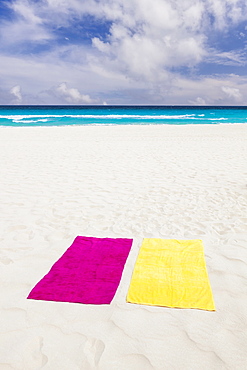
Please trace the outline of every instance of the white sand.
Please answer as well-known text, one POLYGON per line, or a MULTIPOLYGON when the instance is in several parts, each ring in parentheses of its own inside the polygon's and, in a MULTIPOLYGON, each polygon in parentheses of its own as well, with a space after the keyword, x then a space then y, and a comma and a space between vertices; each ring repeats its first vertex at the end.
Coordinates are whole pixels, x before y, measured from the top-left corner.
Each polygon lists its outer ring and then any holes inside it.
POLYGON ((1 225, 0 276, 1 297, 0 310, 0 369, 35 370, 39 369, 62 370, 90 369, 119 370, 173 369, 178 370, 247 369, 247 192, 247 125, 219 126, 75 127, 49 128, 0 128, 0 162, 1 180, 0 185, 1 225), (201 238, 204 242, 207 266, 217 311, 213 312, 133 305, 125 302, 129 282, 142 237, 173 238, 186 239, 201 238), (134 241, 118 291, 111 305, 99 306, 26 300, 28 293, 69 246, 77 235, 104 237, 133 237, 134 241))

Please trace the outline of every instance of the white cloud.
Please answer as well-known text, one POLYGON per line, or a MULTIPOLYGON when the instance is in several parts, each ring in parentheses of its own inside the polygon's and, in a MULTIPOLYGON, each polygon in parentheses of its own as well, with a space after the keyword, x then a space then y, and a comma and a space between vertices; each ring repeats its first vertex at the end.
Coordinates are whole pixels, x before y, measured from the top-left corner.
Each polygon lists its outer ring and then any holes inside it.
MULTIPOLYGON (((102 103, 105 99, 109 104, 122 102, 172 104, 220 104, 247 101, 244 95, 246 83, 244 77, 224 76, 207 76, 197 77, 192 73, 199 63, 207 60, 214 64, 235 65, 244 65, 246 59, 243 50, 223 52, 209 46, 208 35, 218 31, 227 33, 231 26, 247 20, 247 3, 243 0, 96 0, 46 0, 42 1, 22 0, 14 0, 8 4, 16 14, 11 21, 5 21, 0 25, 1 45, 5 47, 5 55, 0 55, 0 69, 4 71, 1 81, 2 90, 9 91, 14 84, 22 86, 21 101, 29 103, 31 95, 37 102, 56 104, 64 103, 77 104, 102 103), (95 25, 107 21, 110 26, 108 35, 103 37, 92 35, 91 45, 78 44, 73 46, 73 35, 69 34, 61 38, 68 40, 65 46, 59 46, 59 27, 74 27, 76 19, 83 26, 84 16, 95 17, 95 25), (21 55, 22 43, 37 45, 44 43, 53 47, 36 55, 21 55), (182 68, 191 70, 187 77, 182 76, 179 72, 182 68), (81 86, 87 86, 86 94, 81 93, 81 86), (19 52, 14 54, 16 44, 19 52)), ((18 96, 11 92, 12 97, 18 102, 18 96)))
POLYGON ((35 7, 31 6, 33 5, 30 1, 26 0, 16 0, 16 1, 10 4, 9 6, 20 16, 27 22, 34 25, 38 24, 42 24, 43 22, 41 18, 35 14, 35 7))
POLYGON ((95 59, 92 54, 89 61, 85 62, 87 50, 80 52, 77 48, 71 49, 58 48, 42 55, 25 57, 19 56, 12 57, 5 55, 1 55, 0 60, 0 70, 4 71, 0 79, 1 89, 6 95, 4 98, 4 93, 0 96, 0 104, 4 104, 8 103, 7 96, 10 103, 13 98, 8 93, 13 86, 19 84, 22 88, 23 103, 28 104, 62 104, 66 103, 65 96, 56 92, 52 86, 58 87, 62 81, 66 81, 68 86, 76 89, 81 92, 81 86, 86 86, 86 95, 89 95, 94 102, 100 104, 107 99, 107 95, 114 91, 114 92, 126 89, 136 88, 140 85, 144 89, 144 84, 135 84, 118 73, 107 72, 94 64, 95 59), (70 56, 68 60, 64 57, 62 62, 61 55, 69 54, 70 56))
POLYGON ((142 79, 147 82, 156 83, 167 80, 167 75, 170 71, 180 67, 195 68, 202 61, 206 60, 221 64, 238 65, 244 65, 246 57, 239 51, 223 53, 213 49, 208 44, 208 35, 214 30, 227 30, 230 25, 247 19, 247 4, 239 0, 205 0, 204 2, 192 0, 183 1, 163 0, 120 0, 112 2, 106 0, 99 4, 95 13, 99 18, 100 14, 112 22, 108 39, 104 41, 95 37, 92 44, 99 50, 98 63, 107 70, 118 71, 133 79, 142 79))
POLYGON ((241 94, 239 89, 234 87, 224 86, 222 86, 222 91, 230 98, 232 98, 236 101, 241 101, 242 99, 242 94, 241 94))
MULTIPOLYGON (((79 0, 50 0, 38 2, 27 0, 16 0, 10 5, 19 17, 17 22, 5 25, 1 31, 8 43, 24 40, 33 40, 41 42, 55 37, 55 34, 51 32, 51 28, 55 29, 61 26, 73 27, 74 20, 83 19, 83 16, 88 15, 95 17, 100 21, 108 21, 112 23, 107 40, 103 41, 98 37, 92 37, 92 45, 99 50, 98 62, 103 68, 118 71, 131 78, 137 79, 141 78, 147 81, 155 81, 163 79, 169 69, 179 67, 194 67, 212 52, 207 46, 207 33, 215 29, 225 29, 228 24, 245 20, 247 15, 247 5, 241 0, 188 0, 184 1, 178 0, 105 0, 100 1, 90 0, 83 2, 79 0)), ((231 55, 220 56, 215 53, 215 59, 227 58, 231 60, 231 55)))
POLYGON ((15 13, 16 19, 8 21, 3 21, 0 26, 0 37, 2 46, 8 47, 14 44, 22 43, 26 43, 29 41, 42 42, 48 40, 52 38, 51 34, 45 25, 45 20, 42 15, 38 15, 40 8, 37 8, 37 2, 35 5, 33 2, 26 0, 15 0, 8 5, 15 13))
POLYGON ((94 46, 101 52, 108 54, 110 51, 110 47, 109 43, 104 42, 99 39, 100 38, 94 37, 92 40, 92 42, 93 46, 94 46))
POLYGON ((193 100, 188 102, 193 105, 198 105, 203 106, 201 105, 206 105, 206 101, 202 98, 201 97, 197 97, 193 102, 193 100))
POLYGON ((69 88, 65 82, 64 82, 54 89, 55 93, 57 94, 67 102, 73 104, 89 104, 94 102, 90 97, 89 95, 84 95, 80 93, 78 89, 74 88, 69 88))
POLYGON ((21 103, 22 99, 21 89, 20 85, 17 85, 15 86, 10 89, 10 93, 13 95, 14 95, 16 102, 17 103, 21 103))
POLYGON ((211 52, 210 56, 206 59, 212 63, 223 65, 238 66, 242 66, 246 65, 246 59, 245 50, 237 50, 225 52, 219 52, 216 50, 211 50, 211 52))
POLYGON ((217 29, 223 30, 229 26, 229 24, 233 24, 244 21, 246 19, 247 9, 247 3, 243 0, 207 0, 207 5, 206 9, 214 18, 213 26, 217 29))
POLYGON ((6 23, 0 26, 0 38, 2 46, 8 49, 13 45, 17 45, 22 43, 33 42, 43 42, 48 40, 52 38, 50 34, 44 28, 39 25, 34 26, 33 24, 21 20, 13 24, 6 23))
POLYGON ((103 64, 106 68, 112 68, 112 62, 115 62, 114 67, 118 70, 132 78, 143 79, 147 81, 155 81, 166 78, 166 72, 171 68, 185 66, 193 66, 200 62, 206 54, 204 35, 199 32, 202 15, 203 7, 200 3, 196 5, 190 1, 179 5, 171 1, 151 0, 134 0, 125 2, 119 1, 114 3, 114 7, 110 7, 105 5, 102 9, 106 17, 113 21, 110 31, 108 40, 104 42, 98 38, 93 38, 93 44, 103 55, 98 57, 99 63, 103 64))
POLYGON ((247 100, 247 77, 233 75, 204 76, 196 78, 182 76, 178 74, 168 73, 165 79, 156 84, 146 83, 141 79, 137 81, 125 78, 120 74, 107 72, 94 66, 92 61, 83 67, 79 64, 59 61, 60 52, 53 51, 53 55, 26 59, 6 57, 0 57, 0 69, 5 71, 1 79, 0 104, 20 104, 18 97, 9 91, 14 87, 21 86, 21 92, 17 87, 14 91, 18 94, 18 90, 22 96, 21 104, 101 104, 105 101, 109 104, 201 104, 205 101, 207 105, 217 105, 246 104, 247 100), (237 100, 238 92, 242 95, 242 100, 237 100), (83 85, 87 87, 86 92, 81 91, 83 85), (237 90, 225 90, 221 87, 226 87, 237 90), (61 84, 61 80, 67 81, 66 85, 61 84), (14 80, 15 84, 9 82, 14 80))
POLYGON ((176 83, 174 83, 173 90, 174 94, 177 98, 179 100, 186 96, 188 97, 187 103, 194 104, 198 102, 197 97, 201 97, 205 101, 207 105, 237 105, 240 103, 246 105, 247 97, 247 78, 245 77, 232 74, 233 75, 224 75, 222 76, 218 75, 209 77, 205 76, 198 79, 191 79, 183 77, 177 79, 176 83))

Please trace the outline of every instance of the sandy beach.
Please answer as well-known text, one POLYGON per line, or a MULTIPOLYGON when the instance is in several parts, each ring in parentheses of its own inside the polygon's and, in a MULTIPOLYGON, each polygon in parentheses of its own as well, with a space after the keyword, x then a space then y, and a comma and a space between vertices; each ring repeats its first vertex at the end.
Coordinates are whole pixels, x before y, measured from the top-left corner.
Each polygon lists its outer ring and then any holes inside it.
POLYGON ((33 370, 41 369, 54 370, 161 370, 165 369, 186 370, 247 370, 247 141, 247 125, 188 125, 184 126, 121 126, 0 128, 0 194, 1 214, 0 284, 1 290, 0 317, 0 369, 33 370), (179 309, 148 306, 126 303, 126 297, 134 265, 143 237, 171 239, 203 239, 207 268, 216 306, 216 313, 194 309, 179 309), (119 288, 111 304, 102 306, 29 300, 25 299, 30 291, 71 244, 77 235, 118 238, 133 238, 133 245, 127 261, 119 288))

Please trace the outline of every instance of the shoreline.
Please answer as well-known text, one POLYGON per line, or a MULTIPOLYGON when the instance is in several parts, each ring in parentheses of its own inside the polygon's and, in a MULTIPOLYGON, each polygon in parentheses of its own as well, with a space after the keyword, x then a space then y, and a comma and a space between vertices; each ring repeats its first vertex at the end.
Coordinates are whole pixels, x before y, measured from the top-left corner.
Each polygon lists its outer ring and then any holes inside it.
POLYGON ((246 337, 247 321, 246 304, 247 210, 247 160, 247 126, 243 124, 150 125, 89 126, 58 126, 6 127, 0 133, 0 164, 2 177, 0 191, 2 235, 0 256, 2 300, 0 308, 2 333, 1 337, 0 366, 18 369, 75 369, 124 370, 149 369, 162 370, 166 367, 186 370, 235 368, 245 370, 247 347, 246 337), (193 309, 175 309, 126 303, 126 295, 135 262, 143 237, 169 239, 203 239, 206 263, 217 312, 209 312, 193 309), (118 290, 111 305, 99 306, 26 300, 28 293, 72 243, 77 235, 134 239, 118 290))
POLYGON ((56 127, 60 128, 65 127, 137 127, 155 127, 159 126, 170 127, 170 126, 175 127, 194 126, 192 127, 199 126, 209 127, 214 126, 212 127, 219 126, 238 126, 247 125, 247 123, 245 122, 238 122, 234 123, 214 123, 210 124, 206 123, 198 124, 189 123, 183 124, 176 124, 172 123, 172 124, 167 123, 147 124, 130 124, 132 123, 118 124, 113 123, 105 124, 74 124, 68 125, 70 124, 60 125, 38 125, 28 126, 22 125, 24 126, 4 125, 0 125, 0 129, 5 128, 49 128, 56 127))

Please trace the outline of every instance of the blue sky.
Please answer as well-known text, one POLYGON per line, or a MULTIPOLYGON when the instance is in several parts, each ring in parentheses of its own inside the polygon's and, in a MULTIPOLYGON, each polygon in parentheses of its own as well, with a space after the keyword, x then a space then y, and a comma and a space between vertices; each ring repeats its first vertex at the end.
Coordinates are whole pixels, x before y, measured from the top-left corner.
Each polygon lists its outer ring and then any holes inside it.
POLYGON ((247 105, 247 0, 87 0, 0 0, 0 104, 159 104, 228 105, 247 105))

